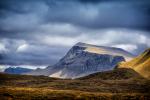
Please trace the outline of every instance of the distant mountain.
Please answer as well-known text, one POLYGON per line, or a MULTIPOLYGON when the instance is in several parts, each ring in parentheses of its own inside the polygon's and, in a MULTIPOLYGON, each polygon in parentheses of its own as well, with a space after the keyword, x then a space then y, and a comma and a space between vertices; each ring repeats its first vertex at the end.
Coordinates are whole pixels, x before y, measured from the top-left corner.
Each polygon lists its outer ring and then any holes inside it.
POLYGON ((98 72, 111 70, 116 66, 118 62, 125 61, 125 59, 130 59, 133 57, 132 54, 131 54, 126 51, 119 48, 110 47, 98 46, 82 43, 80 42, 73 46, 69 51, 59 62, 52 66, 47 67, 46 69, 38 70, 26 74, 35 75, 44 75, 52 77, 67 78, 75 78, 91 74, 92 73, 98 72))
POLYGON ((140 55, 136 57, 130 61, 126 62, 122 62, 117 66, 120 68, 129 68, 133 69, 140 74, 145 77, 150 79, 150 48, 146 50, 144 51, 146 52, 144 52, 140 55))
POLYGON ((21 74, 33 71, 32 69, 24 68, 19 67, 13 68, 14 67, 10 67, 4 70, 4 73, 15 74, 21 74))

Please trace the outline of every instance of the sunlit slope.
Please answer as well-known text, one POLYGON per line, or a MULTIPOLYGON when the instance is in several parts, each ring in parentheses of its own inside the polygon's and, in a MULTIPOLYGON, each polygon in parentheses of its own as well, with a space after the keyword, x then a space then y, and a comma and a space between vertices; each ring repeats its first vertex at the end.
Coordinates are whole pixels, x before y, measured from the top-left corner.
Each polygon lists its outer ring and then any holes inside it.
POLYGON ((130 60, 135 56, 130 53, 122 49, 113 47, 99 46, 88 44, 80 42, 76 44, 76 46, 85 47, 84 51, 92 53, 101 54, 107 54, 114 55, 123 56, 127 62, 128 61, 130 60))
POLYGON ((145 53, 144 51, 143 53, 132 60, 128 62, 123 62, 119 64, 119 68, 132 68, 133 69, 140 74, 145 77, 150 79, 150 48, 146 50, 145 49, 145 53))

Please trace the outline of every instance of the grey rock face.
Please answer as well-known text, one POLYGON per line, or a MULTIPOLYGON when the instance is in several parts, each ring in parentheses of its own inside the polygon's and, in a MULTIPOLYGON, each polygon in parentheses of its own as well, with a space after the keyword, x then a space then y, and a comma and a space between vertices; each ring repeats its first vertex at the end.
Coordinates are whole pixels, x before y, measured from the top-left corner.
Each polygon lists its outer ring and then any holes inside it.
POLYGON ((99 54, 91 53, 84 51, 85 47, 75 46, 66 54, 66 56, 59 61, 60 62, 55 65, 54 65, 53 69, 58 69, 55 72, 50 75, 51 77, 55 76, 53 77, 70 78, 74 78, 86 75, 91 73, 96 72, 104 71, 113 69, 116 65, 117 63, 126 60, 121 56, 116 56, 105 54, 99 54), (62 72, 58 75, 54 76, 55 75, 53 74, 58 72, 62 72))

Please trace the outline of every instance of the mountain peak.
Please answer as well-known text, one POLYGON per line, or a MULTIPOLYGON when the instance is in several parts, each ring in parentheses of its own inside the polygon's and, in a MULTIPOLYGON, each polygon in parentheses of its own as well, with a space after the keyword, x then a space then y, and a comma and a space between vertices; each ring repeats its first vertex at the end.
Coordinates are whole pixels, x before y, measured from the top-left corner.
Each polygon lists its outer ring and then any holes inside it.
POLYGON ((76 46, 84 46, 91 45, 86 43, 80 42, 79 42, 74 45, 76 46))

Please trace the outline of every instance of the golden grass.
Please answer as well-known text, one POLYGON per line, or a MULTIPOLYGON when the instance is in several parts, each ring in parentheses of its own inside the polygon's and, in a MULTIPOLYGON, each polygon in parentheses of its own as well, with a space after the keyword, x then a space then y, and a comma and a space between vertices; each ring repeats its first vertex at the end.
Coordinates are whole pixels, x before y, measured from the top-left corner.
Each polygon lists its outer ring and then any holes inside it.
POLYGON ((146 78, 150 79, 150 49, 147 49, 146 51, 137 57, 132 60, 128 62, 121 62, 118 66, 118 68, 129 68, 133 69, 141 75, 146 78))

